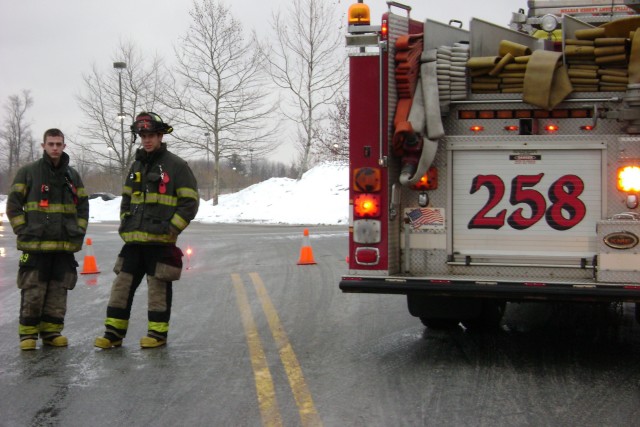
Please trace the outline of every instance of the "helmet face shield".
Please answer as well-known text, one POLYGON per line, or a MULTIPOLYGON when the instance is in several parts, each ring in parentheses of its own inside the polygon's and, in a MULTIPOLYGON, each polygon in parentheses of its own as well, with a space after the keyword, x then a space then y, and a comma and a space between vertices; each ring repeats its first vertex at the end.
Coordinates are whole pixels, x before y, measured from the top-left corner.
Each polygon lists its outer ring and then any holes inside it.
POLYGON ((173 128, 163 122, 159 115, 151 112, 145 112, 139 114, 130 128, 133 133, 139 135, 143 133, 158 133, 167 134, 172 132, 173 128))

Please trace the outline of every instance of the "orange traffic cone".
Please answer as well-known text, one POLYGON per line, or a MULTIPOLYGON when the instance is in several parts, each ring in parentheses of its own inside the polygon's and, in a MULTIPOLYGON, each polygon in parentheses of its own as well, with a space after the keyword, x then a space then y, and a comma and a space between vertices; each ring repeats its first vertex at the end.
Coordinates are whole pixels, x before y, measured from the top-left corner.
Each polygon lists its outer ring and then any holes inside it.
POLYGON ((92 242, 92 238, 86 238, 86 246, 84 259, 81 274, 95 274, 100 272, 98 269, 95 257, 93 251, 92 242))
POLYGON ((308 229, 304 229, 303 237, 303 241, 300 253, 300 257, 297 265, 306 265, 317 264, 314 260, 313 253, 309 240, 309 233, 308 229))

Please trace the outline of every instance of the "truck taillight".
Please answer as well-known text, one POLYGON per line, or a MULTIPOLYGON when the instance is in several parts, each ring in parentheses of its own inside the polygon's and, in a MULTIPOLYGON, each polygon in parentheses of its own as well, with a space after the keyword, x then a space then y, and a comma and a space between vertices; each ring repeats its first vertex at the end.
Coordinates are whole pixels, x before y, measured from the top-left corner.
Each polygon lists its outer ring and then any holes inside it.
POLYGON ((364 265, 374 265, 378 264, 380 257, 380 253, 377 248, 369 247, 358 247, 355 251, 355 259, 357 264, 364 265))
POLYGON ((378 194, 362 193, 354 197, 354 212, 357 217, 364 218, 374 218, 379 217, 381 213, 380 202, 380 197, 378 194))
POLYGON ((388 36, 388 21, 387 19, 383 19, 382 21, 381 30, 381 40, 387 40, 388 36))
POLYGON ((370 11, 368 5, 361 3, 357 3, 351 5, 348 10, 348 25, 370 25, 370 11))
POLYGON ((619 190, 627 192, 640 192, 640 167, 636 166, 626 166, 618 169, 618 175, 617 186, 619 190))
POLYGON ((430 167, 423 177, 416 183, 410 187, 413 189, 421 191, 428 190, 433 190, 437 189, 438 185, 438 171, 436 167, 430 167))
POLYGON ((353 169, 353 189, 357 192, 364 192, 368 193, 381 191, 381 174, 380 169, 367 167, 353 169))

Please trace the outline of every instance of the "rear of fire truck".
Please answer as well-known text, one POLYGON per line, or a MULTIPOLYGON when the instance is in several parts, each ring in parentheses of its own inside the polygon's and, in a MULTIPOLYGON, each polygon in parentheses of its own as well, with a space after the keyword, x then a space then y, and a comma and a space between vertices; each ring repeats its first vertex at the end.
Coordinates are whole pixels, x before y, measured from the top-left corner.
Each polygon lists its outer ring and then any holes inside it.
POLYGON ((636 319, 640 300, 640 23, 637 0, 529 0, 529 10, 513 12, 509 28, 472 18, 467 31, 460 22, 443 23, 412 18, 410 7, 392 1, 379 26, 371 24, 367 4, 359 3, 350 6, 347 45, 350 50, 350 186, 349 273, 339 282, 342 292, 406 294, 410 313, 432 328, 462 323, 467 327, 498 325, 507 301, 533 301, 636 302, 636 319))

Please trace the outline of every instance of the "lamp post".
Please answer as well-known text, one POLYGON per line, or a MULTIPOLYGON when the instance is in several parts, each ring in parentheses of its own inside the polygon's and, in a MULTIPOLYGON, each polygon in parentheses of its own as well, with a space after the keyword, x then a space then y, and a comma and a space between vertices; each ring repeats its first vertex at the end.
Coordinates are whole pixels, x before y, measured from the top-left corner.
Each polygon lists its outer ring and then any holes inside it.
POLYGON ((207 173, 207 195, 209 199, 210 197, 211 190, 210 173, 209 150, 209 138, 210 134, 211 133, 207 132, 204 134, 206 138, 206 143, 207 169, 206 167, 207 173))
MULTIPOLYGON (((125 62, 114 62, 112 67, 118 71, 119 91, 119 110, 118 119, 120 120, 121 134, 121 151, 122 159, 124 159, 124 155, 125 151, 124 146, 124 125, 125 115, 123 109, 123 104, 122 81, 122 72, 127 66, 125 62)), ((123 165, 120 172, 122 176, 124 170, 124 166, 123 165)))
POLYGON ((254 149, 252 148, 249 149, 250 155, 250 169, 249 173, 250 177, 250 184, 253 184, 253 171, 252 160, 252 156, 254 149))
POLYGON ((112 156, 113 148, 109 146, 108 148, 109 158, 109 169, 108 173, 109 179, 108 184, 109 188, 109 192, 113 192, 112 170, 112 156))

